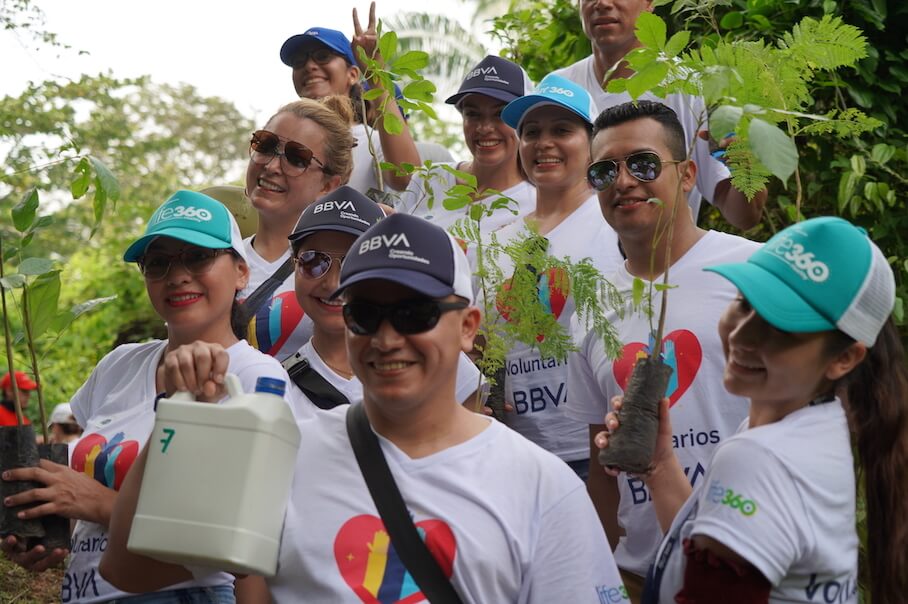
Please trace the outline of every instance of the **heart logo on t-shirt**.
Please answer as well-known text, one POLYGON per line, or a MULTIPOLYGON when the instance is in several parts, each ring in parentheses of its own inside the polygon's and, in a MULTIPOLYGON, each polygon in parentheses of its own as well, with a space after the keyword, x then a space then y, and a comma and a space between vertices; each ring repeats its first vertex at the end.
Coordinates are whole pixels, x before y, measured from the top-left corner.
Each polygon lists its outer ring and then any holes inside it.
POLYGON ((269 304, 262 304, 250 321, 246 339, 251 345, 266 354, 273 356, 277 354, 302 320, 304 313, 298 302, 294 291, 287 291, 274 296, 269 304))
POLYGON ((138 442, 134 440, 124 440, 124 432, 119 432, 108 442, 103 435, 96 433, 89 434, 81 438, 74 448, 71 459, 71 466, 73 470, 88 475, 107 487, 118 491, 121 484, 136 458, 140 448, 138 442))
MULTIPOLYGON (((567 299, 570 293, 570 281, 566 272, 562 268, 553 267, 537 277, 537 291, 539 301, 545 311, 553 315, 556 319, 560 318, 566 304, 567 299)), ((496 301, 496 309, 506 321, 510 321, 511 308, 507 299, 511 288, 512 278, 503 283, 496 301)), ((536 339, 541 342, 544 338, 544 334, 539 334, 536 339)))
MULTIPOLYGON (((404 566, 390 541, 382 520, 374 515, 358 515, 345 522, 335 538, 334 553, 338 568, 343 578, 364 604, 406 604, 420 602, 425 599, 416 583, 404 566)), ((456 541, 453 533, 445 522, 435 519, 419 521, 415 525, 421 537, 447 577, 451 578, 456 550, 456 541)))
MULTIPOLYGON (((680 399, 692 383, 700 367, 702 360, 702 348, 695 334, 688 330, 681 329, 672 332, 663 338, 663 356, 666 363, 674 370, 665 391, 672 406, 680 399)), ((649 357, 651 346, 640 342, 633 342, 624 346, 620 357, 613 362, 613 375, 617 383, 622 390, 626 388, 629 378, 638 359, 649 357)))

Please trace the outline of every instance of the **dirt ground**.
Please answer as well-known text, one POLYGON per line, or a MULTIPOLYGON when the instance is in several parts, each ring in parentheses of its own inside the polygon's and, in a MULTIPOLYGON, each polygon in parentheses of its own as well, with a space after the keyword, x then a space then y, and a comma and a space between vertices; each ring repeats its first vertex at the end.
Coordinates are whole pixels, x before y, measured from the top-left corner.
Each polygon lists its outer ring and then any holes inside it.
POLYGON ((60 589, 63 573, 62 567, 37 574, 26 571, 7 560, 4 556, 0 553, 0 604, 48 604, 60 602, 60 589))

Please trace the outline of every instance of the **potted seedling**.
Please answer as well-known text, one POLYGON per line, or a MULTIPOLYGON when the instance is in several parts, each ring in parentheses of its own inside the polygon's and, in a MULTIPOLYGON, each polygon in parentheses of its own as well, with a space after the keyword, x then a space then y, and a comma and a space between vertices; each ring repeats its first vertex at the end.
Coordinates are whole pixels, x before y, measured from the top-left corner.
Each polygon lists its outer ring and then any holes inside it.
MULTIPOLYGON (((879 122, 854 109, 834 110, 825 115, 803 113, 811 101, 808 86, 820 72, 851 65, 866 55, 866 40, 858 29, 828 14, 820 19, 805 18, 775 44, 758 41, 727 41, 719 36, 715 44, 684 52, 691 34, 684 30, 667 39, 665 21, 646 11, 638 17, 636 35, 642 45, 624 57, 634 73, 630 78, 609 80, 606 89, 612 93, 626 92, 636 99, 648 91, 661 98, 673 93, 685 93, 703 98, 709 114, 697 115, 701 129, 708 121, 711 137, 728 142, 724 157, 732 175, 732 185, 749 198, 765 187, 770 176, 776 176, 784 185, 794 173, 796 186, 796 204, 791 207, 790 218, 799 221, 802 189, 795 138, 818 134, 853 135, 878 127, 879 122)), ((609 447, 600 453, 600 463, 634 473, 646 473, 652 458, 658 424, 658 406, 671 374, 662 357, 662 338, 668 299, 671 240, 673 216, 656 232, 655 239, 668 238, 662 284, 651 285, 662 297, 648 357, 637 361, 626 390, 620 416, 622 429, 611 437, 609 447)), ((641 300, 646 285, 640 279, 634 281, 634 301, 641 300)), ((675 200, 684 200, 679 186, 675 200)), ((648 308, 651 318, 653 313, 650 294, 648 308)))
MULTIPOLYGON (((49 442, 48 429, 39 358, 40 350, 48 351, 76 318, 108 301, 114 297, 93 299, 65 309, 58 308, 61 282, 59 264, 51 259, 31 256, 29 248, 36 234, 48 228, 54 222, 51 215, 38 216, 39 196, 37 189, 31 189, 11 211, 12 224, 16 232, 0 240, 0 299, 7 370, 13 376, 17 364, 16 347, 25 347, 27 365, 37 385, 38 412, 43 444, 37 445, 33 426, 26 423, 20 403, 16 381, 12 379, 17 425, 0 428, 0 471, 17 467, 35 467, 42 458, 64 465, 68 465, 68 446, 49 442), (11 310, 18 308, 20 330, 14 334, 11 310), (5 266, 15 263, 16 272, 8 273, 5 266)), ((40 544, 49 549, 69 546, 69 520, 58 516, 46 516, 39 520, 24 521, 16 517, 20 509, 0 506, 0 536, 13 534, 30 545, 40 544)), ((116 201, 119 189, 117 182, 101 162, 93 158, 83 157, 77 165, 72 189, 74 198, 82 197, 94 181, 95 230, 103 216, 108 200, 116 201)), ((0 481, 0 498, 43 486, 20 481, 0 481)))

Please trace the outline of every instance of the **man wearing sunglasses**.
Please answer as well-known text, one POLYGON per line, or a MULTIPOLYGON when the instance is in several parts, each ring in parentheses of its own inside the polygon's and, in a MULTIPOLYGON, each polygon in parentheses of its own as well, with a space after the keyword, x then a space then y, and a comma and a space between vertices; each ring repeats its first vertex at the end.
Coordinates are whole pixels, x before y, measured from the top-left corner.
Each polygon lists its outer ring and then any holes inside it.
MULTIPOLYGON (((338 290, 333 295, 344 300, 345 339, 352 367, 363 386, 363 408, 416 530, 462 602, 548 604, 555 602, 590 604, 622 601, 623 588, 604 534, 594 528, 599 521, 582 483, 564 463, 497 421, 461 407, 455 396, 455 376, 460 353, 471 349, 480 320, 479 309, 471 304, 473 295, 467 258, 453 238, 441 228, 408 214, 394 214, 373 225, 354 242, 343 262, 338 290)), ((325 411, 314 409, 296 416, 302 436, 295 475, 283 527, 277 575, 266 580, 274 602, 427 602, 389 537, 351 448, 346 422, 347 405, 325 411)), ((173 565, 143 563, 125 548, 128 519, 133 515, 137 483, 127 479, 105 559, 105 573, 119 573, 142 563, 142 585, 166 583, 173 565)))
POLYGON ((602 215, 617 233, 627 259, 609 279, 630 297, 636 278, 644 281, 644 291, 652 291, 652 317, 645 312, 629 310, 621 318, 614 313, 606 317, 616 329, 623 348, 619 359, 609 360, 598 337, 575 328, 579 350, 569 358, 566 412, 570 418, 589 423, 591 462, 588 487, 615 552, 615 557, 632 602, 638 602, 643 581, 662 536, 644 479, 623 474, 610 478, 599 465, 593 436, 607 427, 602 425, 612 397, 622 395, 636 360, 649 355, 653 347, 651 328, 658 323, 662 295, 668 294, 661 357, 674 370, 665 395, 670 399, 675 451, 692 484, 700 479, 717 443, 734 433, 748 411, 747 399, 727 394, 723 386, 724 355, 717 329, 719 317, 737 294, 735 287, 702 270, 713 263, 743 261, 759 246, 755 243, 729 234, 699 229, 687 209, 686 195, 694 185, 698 166, 686 157, 685 133, 674 111, 660 103, 645 100, 616 106, 602 112, 595 121, 587 180, 597 192, 602 215), (668 270, 668 291, 654 289, 668 270))
MULTIPOLYGON (((635 29, 637 19, 642 12, 653 10, 653 0, 578 0, 583 30, 591 42, 592 54, 567 67, 553 72, 581 85, 590 92, 597 107, 601 110, 632 100, 628 93, 610 93, 605 91, 606 84, 613 79, 631 77, 633 73, 622 60, 626 54, 641 45, 637 39, 635 29)), ((727 222, 740 229, 746 230, 759 224, 767 194, 764 188, 749 202, 743 194, 732 187, 728 168, 711 154, 707 140, 699 137, 698 133, 707 131, 706 109, 702 98, 684 94, 672 94, 663 99, 647 93, 640 98, 661 101, 676 112, 685 132, 685 149, 695 140, 693 156, 699 168, 694 186, 688 194, 688 201, 696 223, 702 196, 718 208, 727 222)))

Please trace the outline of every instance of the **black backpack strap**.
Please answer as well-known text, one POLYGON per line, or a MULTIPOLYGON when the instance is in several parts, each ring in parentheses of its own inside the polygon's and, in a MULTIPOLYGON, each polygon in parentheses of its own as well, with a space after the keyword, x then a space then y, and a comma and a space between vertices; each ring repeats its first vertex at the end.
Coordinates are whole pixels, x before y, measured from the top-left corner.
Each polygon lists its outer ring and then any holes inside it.
POLYGON ((342 393, 310 365, 309 361, 298 352, 293 356, 285 360, 282 364, 291 379, 316 406, 322 409, 331 409, 337 406, 351 403, 342 393))
POLYGON ((425 597, 431 604, 461 604, 462 600, 419 534, 408 511, 388 466, 377 438, 371 428, 362 402, 351 405, 346 414, 346 429, 358 464, 370 493, 396 552, 425 597))
POLYGON ((272 294, 287 278, 293 272, 293 260, 291 256, 276 271, 263 282, 259 286, 251 295, 246 298, 240 306, 241 319, 240 324, 247 324, 266 300, 269 300, 272 294))

